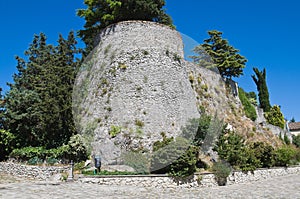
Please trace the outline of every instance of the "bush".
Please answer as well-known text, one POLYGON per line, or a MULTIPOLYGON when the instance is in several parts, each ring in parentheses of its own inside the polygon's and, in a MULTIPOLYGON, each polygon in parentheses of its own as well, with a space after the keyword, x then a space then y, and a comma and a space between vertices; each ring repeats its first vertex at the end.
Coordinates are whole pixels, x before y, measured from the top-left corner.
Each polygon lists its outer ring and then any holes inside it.
POLYGON ((256 111, 254 106, 253 106, 251 102, 247 97, 247 95, 245 91, 241 88, 239 88, 239 97, 242 104, 244 108, 245 114, 245 115, 253 121, 255 121, 257 117, 256 111))
POLYGON ((148 174, 149 172, 149 162, 147 158, 145 155, 139 152, 128 152, 124 154, 122 154, 122 158, 124 162, 124 164, 129 166, 135 169, 136 173, 141 174, 148 174))
POLYGON ((16 149, 15 149, 11 152, 10 157, 13 158, 17 159, 19 161, 29 161, 31 159, 35 158, 44 160, 46 157, 46 149, 42 147, 24 147, 26 148, 16 149))
POLYGON ((194 174, 195 171, 196 173, 196 167, 197 159, 199 148, 191 145, 187 150, 186 152, 182 154, 179 158, 170 165, 170 171, 168 172, 171 176, 178 177, 186 177, 194 174))
POLYGON ((1 156, 0 157, 0 161, 6 160, 11 152, 12 152, 14 145, 15 140, 15 136, 11 133, 7 131, 1 129, 0 132, 0 152, 1 156))
POLYGON ((196 169, 197 157, 198 152, 199 148, 190 144, 189 140, 179 137, 175 141, 167 142, 166 141, 167 138, 161 142, 165 142, 165 145, 161 145, 162 148, 156 149, 153 153, 151 159, 151 164, 150 169, 152 173, 158 173, 163 174, 168 173, 173 176, 182 177, 190 175, 194 173, 196 169))
POLYGON ((240 169, 244 171, 252 171, 259 167, 260 163, 256 156, 255 157, 255 152, 250 147, 246 145, 244 139, 239 135, 233 132, 229 132, 229 133, 221 135, 214 150, 218 152, 219 157, 227 162, 236 169, 240 169))
POLYGON ((30 165, 36 165, 44 163, 43 162, 43 160, 37 157, 35 157, 30 159, 26 162, 30 165))
POLYGON ((294 134, 293 136, 293 143, 296 147, 300 148, 300 134, 296 136, 294 134))
POLYGON ((274 106, 270 109, 270 112, 265 113, 265 117, 268 123, 279 127, 283 129, 284 129, 285 123, 284 117, 281 111, 279 106, 276 105, 274 106))
POLYGON ((112 125, 110 129, 109 134, 112 138, 116 137, 120 132, 121 134, 121 129, 122 131, 121 127, 116 126, 112 125))
POLYGON ((289 146, 285 146, 281 148, 280 148, 275 151, 275 166, 287 166, 291 164, 293 159, 294 159, 297 153, 295 149, 289 146))
POLYGON ((71 160, 75 161, 73 162, 78 162, 86 160, 88 156, 86 148, 80 135, 75 135, 70 138, 70 140, 67 145, 64 145, 60 147, 53 149, 49 149, 47 150, 43 147, 27 147, 19 149, 14 149, 10 154, 10 158, 15 158, 19 161, 29 161, 29 160, 34 163, 38 159, 44 161, 49 162, 49 164, 54 164, 54 162, 60 160, 64 163, 68 163, 71 160))
POLYGON ((220 186, 224 186, 225 185, 227 181, 227 177, 228 177, 231 171, 231 168, 229 164, 222 161, 221 162, 217 162, 213 164, 212 168, 212 172, 213 171, 217 181, 220 186))
POLYGON ((256 158, 258 159, 259 163, 259 167, 265 168, 269 168, 273 166, 274 164, 274 153, 275 151, 273 147, 269 145, 267 145, 261 142, 255 142, 250 145, 251 150, 253 150, 256 158))

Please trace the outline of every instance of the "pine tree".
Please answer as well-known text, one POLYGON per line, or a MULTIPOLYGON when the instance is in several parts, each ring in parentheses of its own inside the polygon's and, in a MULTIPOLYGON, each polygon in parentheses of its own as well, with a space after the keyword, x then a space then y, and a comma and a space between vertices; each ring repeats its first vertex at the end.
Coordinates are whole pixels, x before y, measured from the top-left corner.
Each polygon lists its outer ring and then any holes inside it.
POLYGON ((44 146, 47 148, 57 147, 68 141, 71 135, 75 134, 75 129, 72 114, 72 89, 77 69, 79 66, 79 61, 75 59, 75 55, 79 52, 76 46, 76 42, 73 31, 66 40, 60 35, 57 47, 46 44, 46 36, 42 33, 39 35, 35 35, 32 43, 29 48, 25 53, 27 57, 26 61, 17 56, 18 66, 17 64, 18 73, 14 75, 14 84, 10 84, 11 89, 5 97, 6 103, 6 117, 9 129, 17 138, 21 146, 44 146))
POLYGON ((252 79, 253 79, 257 87, 259 100, 260 106, 264 111, 265 112, 269 112, 271 108, 271 107, 269 99, 269 94, 267 85, 266 80, 266 70, 264 67, 263 71, 259 71, 258 68, 253 68, 254 73, 255 71, 256 76, 254 75, 252 75, 252 79))
POLYGON ((195 63, 202 65, 203 63, 203 59, 207 59, 213 63, 213 66, 217 67, 221 76, 225 78, 240 77, 238 76, 243 75, 243 68, 245 68, 245 63, 247 62, 246 58, 238 54, 239 50, 230 45, 228 41, 222 38, 222 32, 215 30, 211 30, 213 31, 208 31, 210 38, 205 40, 204 39, 204 43, 198 46, 193 51, 199 55, 192 57, 195 63))
POLYGON ((82 9, 78 10, 77 15, 80 17, 84 18, 86 22, 84 26, 85 29, 79 31, 79 35, 83 40, 86 43, 88 51, 92 50, 93 46, 94 38, 101 29, 111 24, 116 23, 122 21, 133 20, 137 20, 152 21, 172 26, 172 22, 171 17, 167 15, 163 9, 163 6, 165 6, 165 0, 86 0, 83 2, 87 5, 87 9, 82 9))

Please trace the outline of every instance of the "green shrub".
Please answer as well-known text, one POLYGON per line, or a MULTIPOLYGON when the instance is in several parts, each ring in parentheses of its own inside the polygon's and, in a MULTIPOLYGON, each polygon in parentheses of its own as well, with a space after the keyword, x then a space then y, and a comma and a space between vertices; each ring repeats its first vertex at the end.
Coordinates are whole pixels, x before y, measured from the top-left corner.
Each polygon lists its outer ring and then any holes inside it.
POLYGON ((144 127, 144 122, 141 121, 137 119, 135 121, 135 125, 141 128, 144 127))
MULTIPOLYGON (((120 171, 110 171, 102 170, 95 175, 97 175, 138 175, 140 174, 132 172, 120 171)), ((82 171, 81 173, 85 175, 94 175, 96 174, 93 172, 95 171, 82 171)))
POLYGON ((275 151, 275 166, 286 166, 290 165, 292 161, 295 157, 297 153, 295 149, 289 146, 285 146, 281 148, 280 148, 275 151))
POLYGON ((71 160, 78 162, 84 160, 86 160, 88 156, 86 148, 80 135, 73 135, 67 145, 64 145, 60 147, 53 149, 49 149, 47 150, 43 147, 27 147, 19 149, 15 149, 10 153, 10 157, 24 162, 29 160, 34 163, 37 159, 48 162, 47 160, 49 160, 49 164, 54 164, 52 163, 56 160, 60 160, 64 163, 68 163, 71 160))
POLYGON ((279 127, 283 129, 284 129, 285 123, 284 117, 281 111, 279 106, 275 105, 276 106, 271 107, 270 111, 266 113, 265 112, 265 117, 268 123, 279 127))
POLYGON ((69 160, 73 160, 75 162, 85 161, 88 157, 87 148, 84 143, 83 139, 81 135, 78 134, 76 135, 71 136, 70 140, 68 143, 67 147, 64 148, 66 149, 69 147, 70 150, 67 153, 67 157, 68 155, 69 160))
POLYGON ((231 168, 229 164, 222 161, 220 162, 215 162, 212 167, 212 170, 214 174, 219 185, 222 186, 226 184, 227 178, 230 174, 231 172, 231 168))
POLYGON ((112 138, 116 137, 119 133, 121 133, 122 128, 121 127, 112 125, 110 129, 109 134, 112 138))
POLYGON ((11 152, 10 157, 13 158, 17 159, 19 161, 27 161, 34 158, 43 159, 45 159, 46 155, 46 149, 42 147, 24 147, 26 148, 16 149, 15 149, 11 152))
POLYGON ((293 136, 293 143, 296 147, 300 148, 300 134, 296 136, 294 134, 293 136))
POLYGON ((291 142, 287 135, 285 134, 284 133, 284 138, 283 139, 284 143, 288 145, 292 143, 291 142))
POLYGON ((245 113, 247 117, 251 119, 253 121, 255 121, 257 117, 256 111, 250 100, 249 100, 245 91, 241 88, 239 88, 239 97, 244 108, 245 113))
POLYGON ((196 171, 197 155, 198 157, 199 148, 195 146, 191 145, 182 155, 170 165, 170 171, 168 172, 171 176, 178 177, 186 177, 194 174, 196 171))
POLYGON ((169 138, 167 138, 165 133, 163 132, 161 132, 161 135, 163 139, 162 141, 157 141, 153 143, 153 152, 155 152, 162 148, 166 146, 174 140, 174 138, 173 137, 169 138))
POLYGON ((46 159, 46 163, 49 165, 53 165, 59 162, 59 160, 52 157, 47 157, 46 159))
POLYGON ((152 173, 158 173, 163 174, 167 173, 171 175, 171 176, 182 177, 188 176, 192 174, 196 171, 197 156, 199 149, 198 147, 191 145, 189 141, 181 137, 177 137, 176 140, 171 141, 166 138, 160 144, 156 143, 156 147, 152 155, 151 160, 151 165, 150 169, 152 173), (160 146, 161 148, 157 147, 160 146))
POLYGON ((256 157, 259 161, 259 167, 265 168, 269 168, 273 166, 274 166, 274 153, 275 151, 273 147, 269 145, 267 145, 261 142, 255 142, 250 145, 250 148, 253 150, 256 157))
POLYGON ((13 149, 15 144, 15 136, 11 133, 7 131, 0 129, 0 152, 1 156, 0 157, 0 161, 6 160, 13 149))
POLYGON ((230 133, 223 133, 220 137, 214 149, 214 150, 218 152, 220 158, 226 161, 227 162, 236 169, 240 169, 244 171, 252 171, 259 167, 260 163, 256 156, 255 157, 255 152, 250 147, 246 145, 244 139, 239 135, 233 132, 228 132, 230 133))
POLYGON ((188 123, 182 130, 182 137, 188 140, 191 140, 193 145, 197 146, 201 146, 209 130, 211 123, 212 119, 211 116, 204 114, 202 114, 200 118, 198 118, 190 119, 188 123))
POLYGON ((149 172, 149 161, 145 155, 139 152, 129 152, 122 154, 122 158, 124 162, 124 164, 129 166, 135 169, 136 173, 141 174, 148 174, 149 172))
POLYGON ((30 159, 26 162, 30 165, 38 165, 43 163, 43 160, 37 157, 34 157, 30 159))

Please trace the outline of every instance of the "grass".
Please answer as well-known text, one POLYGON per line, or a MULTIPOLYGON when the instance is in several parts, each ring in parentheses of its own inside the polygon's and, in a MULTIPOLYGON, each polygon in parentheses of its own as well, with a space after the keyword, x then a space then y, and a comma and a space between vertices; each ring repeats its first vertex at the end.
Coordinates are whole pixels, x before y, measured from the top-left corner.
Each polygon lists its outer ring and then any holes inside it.
POLYGON ((101 171, 96 174, 94 174, 94 171, 82 171, 82 174, 85 175, 92 175, 96 176, 107 175, 139 175, 139 174, 134 172, 118 171, 109 171, 103 170, 105 171, 101 171))

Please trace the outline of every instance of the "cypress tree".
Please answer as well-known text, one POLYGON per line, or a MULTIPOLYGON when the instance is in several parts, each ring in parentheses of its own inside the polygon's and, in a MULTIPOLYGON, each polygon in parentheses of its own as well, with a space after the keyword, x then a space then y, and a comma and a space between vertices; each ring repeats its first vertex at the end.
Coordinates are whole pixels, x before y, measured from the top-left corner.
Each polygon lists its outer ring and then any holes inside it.
POLYGON ((269 99, 269 94, 267 85, 266 80, 266 70, 264 67, 263 71, 259 71, 258 68, 253 68, 253 70, 255 73, 255 75, 252 75, 252 79, 253 79, 257 87, 259 100, 260 106, 264 111, 265 112, 269 112, 271 108, 271 107, 269 99))

